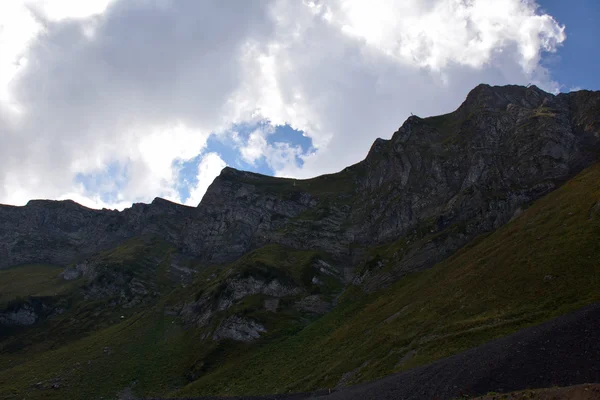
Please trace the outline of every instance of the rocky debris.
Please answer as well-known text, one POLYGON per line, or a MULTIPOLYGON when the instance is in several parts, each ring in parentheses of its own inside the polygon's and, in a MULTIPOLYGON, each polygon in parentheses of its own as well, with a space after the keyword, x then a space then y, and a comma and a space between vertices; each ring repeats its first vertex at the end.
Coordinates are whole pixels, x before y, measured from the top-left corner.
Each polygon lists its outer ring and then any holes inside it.
POLYGON ((234 315, 223 320, 212 336, 213 340, 230 339, 245 342, 249 342, 259 338, 261 333, 267 332, 266 328, 259 323, 250 319, 242 318, 234 315))
POLYGON ((361 285, 376 276, 382 276, 381 271, 385 265, 385 263, 378 254, 377 256, 364 263, 364 268, 358 271, 356 271, 351 282, 355 285, 361 285))
POLYGON ((235 275, 225 281, 221 286, 218 293, 211 292, 202 294, 196 301, 183 305, 179 314, 183 319, 186 324, 193 324, 199 327, 205 326, 211 319, 214 314, 218 312, 226 311, 237 302, 250 295, 260 294, 277 298, 297 295, 302 292, 302 289, 292 284, 284 283, 278 279, 272 279, 252 276, 252 275, 244 277, 235 275))
POLYGON ((0 325, 15 326, 29 326, 35 324, 38 320, 39 316, 36 312, 33 307, 28 304, 24 304, 16 309, 8 311, 0 312, 0 325))
POLYGON ((366 361, 363 363, 358 367, 346 373, 344 373, 338 382, 335 388, 339 389, 352 383, 352 381, 360 376, 360 371, 367 366, 368 366, 369 362, 370 361, 366 361))
POLYGON ((62 307, 60 306, 56 306, 48 316, 47 318, 51 318, 56 316, 61 315, 67 311, 67 308, 62 307))
POLYGON ((311 295, 305 297, 294 303, 294 308, 295 308, 301 311, 317 314, 324 314, 332 309, 332 304, 322 299, 320 295, 311 295))
POLYGON ((56 377, 46 381, 39 381, 33 384, 32 387, 39 390, 54 389, 60 389, 62 386, 62 378, 60 377, 56 377))
POLYGON ((179 265, 175 263, 171 263, 168 270, 168 276, 171 281, 179 283, 184 286, 191 284, 197 272, 196 270, 179 265))
POLYGON ((252 276, 245 278, 236 278, 228 280, 226 292, 231 293, 231 297, 228 299, 222 299, 218 307, 219 310, 226 310, 230 305, 230 301, 234 301, 253 294, 261 294, 276 297, 282 297, 296 295, 300 293, 302 289, 291 284, 284 283, 278 279, 262 279, 252 276))
POLYGON ((0 326, 15 327, 29 327, 40 323, 46 319, 64 312, 67 305, 64 299, 50 296, 30 296, 26 298, 18 298, 9 302, 4 309, 0 309, 0 326))
POLYGON ((128 285, 129 289, 133 295, 140 296, 144 296, 149 294, 149 291, 146 286, 146 283, 137 278, 132 278, 128 285))
POLYGON ((409 350, 403 355, 395 366, 395 368, 399 368, 400 367, 415 356, 416 355, 416 351, 414 350, 409 350))
POLYGON ((88 281, 92 281, 97 275, 95 266, 87 261, 76 264, 75 266, 66 268, 64 271, 59 274, 61 278, 68 281, 78 279, 82 277, 88 279, 88 281))
POLYGON ((313 276, 312 280, 311 278, 311 283, 316 285, 321 286, 324 284, 317 276, 313 276))
MULTIPOLYGON (((151 302, 160 294, 156 287, 156 283, 149 280, 145 280, 138 276, 134 273, 118 267, 103 265, 100 263, 87 263, 85 268, 88 273, 81 276, 87 276, 88 282, 83 286, 79 290, 85 300, 101 300, 112 299, 108 306, 113 307, 118 305, 126 309, 151 302)), ((148 268, 152 268, 151 264, 148 268)))
POLYGON ((197 266, 197 258, 192 255, 178 252, 170 253, 169 266, 167 272, 167 276, 169 280, 184 287, 192 283, 198 271, 195 269, 197 266))
POLYGON ((117 396, 118 400, 136 400, 140 398, 135 395, 135 394, 133 390, 135 383, 121 391, 117 396))
POLYGON ((315 259, 314 265, 318 270, 321 273, 327 275, 332 276, 339 279, 341 275, 340 271, 334 267, 332 265, 321 259, 317 259, 316 261, 315 259))

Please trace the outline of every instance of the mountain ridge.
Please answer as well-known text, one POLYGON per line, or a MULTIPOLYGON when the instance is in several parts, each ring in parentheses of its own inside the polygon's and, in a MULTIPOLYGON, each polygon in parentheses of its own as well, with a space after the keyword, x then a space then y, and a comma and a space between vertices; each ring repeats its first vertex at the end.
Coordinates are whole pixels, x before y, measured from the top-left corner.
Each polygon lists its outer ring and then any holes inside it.
MULTIPOLYGON (((342 262, 356 264, 365 258, 360 248, 389 243, 403 236, 412 244, 407 252, 414 253, 413 260, 393 269, 406 271, 428 267, 454 251, 476 235, 506 223, 520 207, 552 190, 595 160, 599 149, 600 92, 585 91, 553 95, 534 87, 480 85, 471 90, 462 104, 453 113, 427 118, 410 116, 389 139, 376 139, 364 160, 335 173, 302 180, 272 177, 226 167, 209 187, 200 204, 195 209, 156 197, 151 204, 137 203, 121 212, 78 208, 71 202, 61 207, 80 215, 64 229, 76 230, 84 224, 96 224, 93 235, 55 232, 54 245, 66 250, 34 255, 30 249, 21 250, 14 234, 41 241, 33 231, 48 218, 65 219, 70 217, 46 215, 24 229, 14 222, 3 227, 3 232, 13 232, 13 237, 4 235, 0 249, 0 268, 41 260, 53 264, 70 263, 97 250, 95 245, 109 246, 136 235, 152 232, 176 244, 182 252, 201 259, 207 265, 229 262, 268 243, 277 243, 294 248, 317 247, 332 254, 342 262), (416 249, 414 243, 426 236, 425 232, 442 235, 436 239, 436 248, 416 249), (464 226, 452 234, 448 229, 456 224, 464 226), (93 243, 85 243, 85 237, 96 237, 93 243), (424 254, 437 253, 428 258, 424 254)), ((20 212, 21 216, 34 207, 38 213, 58 206, 59 202, 32 200, 20 212)), ((0 210, 4 217, 16 210, 4 205, 0 210)))
POLYGON ((365 159, 336 173, 303 180, 276 178, 225 167, 197 207, 188 207, 159 198, 120 211, 88 209, 71 201, 31 200, 26 207, 0 206, 0 355, 0 395, 59 398, 66 392, 73 398, 112 396, 126 389, 142 395, 253 394, 311 390, 363 382, 444 357, 600 300, 597 265, 599 209, 600 92, 579 92, 556 96, 532 87, 481 85, 472 90, 458 109, 450 114, 425 118, 410 116, 389 139, 375 139, 365 159), (64 389, 48 392, 57 385, 64 389))

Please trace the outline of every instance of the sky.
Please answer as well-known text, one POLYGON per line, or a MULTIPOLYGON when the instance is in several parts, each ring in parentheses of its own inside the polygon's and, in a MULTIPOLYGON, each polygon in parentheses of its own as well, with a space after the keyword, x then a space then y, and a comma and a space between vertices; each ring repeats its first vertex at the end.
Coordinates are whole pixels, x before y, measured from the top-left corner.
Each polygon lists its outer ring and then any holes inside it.
POLYGON ((209 185, 225 166, 276 176, 307 178, 340 170, 363 159, 376 137, 389 138, 411 113, 424 117, 453 111, 476 84, 534 84, 553 93, 584 89, 600 90, 598 38, 600 30, 595 23, 600 15, 600 2, 591 0, 354 0, 8 0, 0 1, 0 204, 25 205, 29 199, 71 199, 91 208, 123 208, 158 197, 196 207, 209 185))

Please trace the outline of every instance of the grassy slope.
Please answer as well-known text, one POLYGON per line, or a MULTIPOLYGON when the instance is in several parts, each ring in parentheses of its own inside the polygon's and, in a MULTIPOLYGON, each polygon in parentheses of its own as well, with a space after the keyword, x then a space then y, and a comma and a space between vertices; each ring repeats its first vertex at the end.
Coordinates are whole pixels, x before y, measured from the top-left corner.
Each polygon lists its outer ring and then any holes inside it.
POLYGON ((519 218, 486 237, 481 237, 444 262, 427 271, 404 278, 383 292, 370 295, 346 294, 346 300, 338 308, 294 336, 245 355, 193 383, 178 393, 184 395, 283 392, 335 386, 343 373, 356 369, 356 374, 348 382, 363 381, 426 363, 452 354, 600 300, 600 244, 597 239, 600 232, 600 215, 592 209, 600 199, 600 167, 595 165, 526 210, 519 218))
MULTIPOLYGON (((0 279, 12 279, 8 281, 1 280, 5 286, 13 288, 12 292, 7 292, 6 297, 14 301, 14 297, 38 296, 50 292, 65 305, 72 304, 65 313, 54 317, 46 324, 28 329, 0 343, 0 398, 28 395, 43 397, 58 397, 87 398, 94 394, 114 394, 117 389, 122 389, 120 375, 127 377, 128 359, 107 357, 103 350, 108 345, 122 350, 122 356, 132 351, 140 361, 165 354, 145 355, 137 350, 143 346, 149 353, 158 332, 163 333, 164 320, 162 310, 158 319, 151 311, 160 306, 151 298, 140 306, 124 309, 110 304, 113 298, 104 298, 93 300, 84 300, 77 289, 88 282, 84 277, 67 283, 55 277, 61 268, 46 266, 25 266, 2 271, 0 279), (67 390, 53 391, 39 390, 35 384, 42 381, 41 387, 49 387, 55 377, 61 377, 60 386, 67 390), (91 376, 99 377, 97 381, 87 380, 91 376), (123 367, 116 369, 115 362, 123 367), (85 380, 85 385, 79 384, 85 380)), ((169 293, 175 286, 165 278, 172 246, 150 237, 141 237, 126 241, 116 248, 100 253, 93 258, 99 264, 100 280, 104 275, 121 274, 127 279, 135 278, 143 280, 154 290, 169 293)), ((149 367, 158 370, 154 363, 148 362, 149 367)), ((134 362, 136 370, 141 366, 134 362)))
MULTIPOLYGON (((214 292, 217 297, 225 278, 251 276, 266 278, 274 278, 301 286, 309 293, 319 292, 327 298, 342 289, 338 281, 330 282, 312 266, 314 257, 327 258, 323 254, 313 251, 294 251, 271 245, 246 255, 231 265, 202 269, 193 285, 172 291, 156 304, 143 308, 120 310, 104 307, 105 301, 90 303, 84 302, 69 313, 45 326, 27 332, 26 339, 47 336, 41 343, 33 342, 23 351, 14 353, 6 352, 0 358, 0 398, 88 398, 102 396, 110 398, 130 385, 137 392, 149 395, 163 395, 189 383, 189 374, 201 374, 249 350, 252 345, 225 341, 220 343, 210 340, 202 341, 201 336, 207 329, 184 329, 174 317, 165 314, 165 307, 192 301, 201 294, 214 292), (95 331, 79 340, 65 344, 52 333, 60 335, 77 329, 82 325, 96 327, 95 331), (309 281, 315 274, 327 284, 318 288, 309 281), (56 381, 60 386, 60 390, 49 389, 56 381), (108 321, 105 325, 98 325, 98 318, 108 321), (120 322, 120 315, 126 318, 120 322)), ((229 310, 217 314, 211 330, 215 328, 219 320, 233 313, 249 317, 264 324, 269 332, 262 341, 266 343, 297 331, 314 317, 287 306, 284 297, 278 313, 267 312, 262 308, 264 299, 269 296, 253 295, 245 298, 229 310)), ((131 240, 116 248, 101 254, 96 257, 112 269, 133 272, 137 277, 147 276, 153 271, 159 281, 164 273, 163 262, 154 270, 143 268, 146 259, 162 260, 165 253, 171 250, 163 244, 146 241, 153 248, 146 248, 143 241, 131 240)), ((292 304, 300 295, 290 299, 292 304)))
MULTIPOLYGON (((356 288, 348 288, 335 309, 299 331, 291 331, 253 345, 200 341, 197 329, 185 330, 164 313, 162 301, 150 309, 128 316, 124 321, 68 345, 50 351, 19 354, 28 360, 17 364, 4 356, 0 357, 0 398, 94 398, 111 396, 134 382, 133 391, 146 395, 251 394, 296 391, 335 386, 344 373, 355 370, 355 374, 346 378, 347 383, 359 382, 429 362, 600 300, 600 266, 597 261, 600 254, 600 215, 593 208, 600 199, 600 165, 587 170, 559 189, 534 204, 517 219, 492 234, 479 238, 444 262, 427 271, 407 276, 382 292, 365 294, 356 288), (59 390, 40 390, 35 387, 36 381, 47 387, 57 375, 61 378, 59 390), (187 385, 186 375, 192 369, 199 379, 187 385)), ((296 282, 304 280, 301 267, 312 255, 304 252, 290 255, 268 246, 267 251, 253 253, 245 259, 287 269, 296 282)), ((198 283, 186 289, 172 293, 169 302, 210 288, 198 283)), ((243 262, 234 269, 245 268, 243 262)))
POLYGON ((56 266, 35 264, 37 265, 26 265, 0 271, 0 307, 4 307, 10 301, 20 297, 33 296, 51 296, 63 294, 71 289, 73 285, 57 277, 63 268, 56 266))

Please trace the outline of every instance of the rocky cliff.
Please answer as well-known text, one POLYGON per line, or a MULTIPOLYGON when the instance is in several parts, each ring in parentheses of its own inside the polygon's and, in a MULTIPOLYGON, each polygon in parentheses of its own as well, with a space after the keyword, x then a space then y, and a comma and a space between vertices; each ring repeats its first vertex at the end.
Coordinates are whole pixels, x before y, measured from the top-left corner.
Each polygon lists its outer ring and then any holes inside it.
POLYGON ((225 168, 212 184, 197 208, 187 207, 156 198, 151 204, 136 204, 123 211, 87 209, 71 201, 32 200, 24 207, 0 206, 0 268, 35 262, 68 265, 129 238, 144 234, 153 234, 173 244, 181 253, 193 256, 206 265, 229 262, 256 248, 272 242, 297 249, 321 249, 350 268, 368 260, 365 248, 396 242, 400 251, 354 277, 355 281, 381 285, 409 270, 427 267, 449 255, 476 235, 498 228, 534 200, 547 193, 596 160, 600 144, 600 93, 587 91, 553 95, 534 87, 479 85, 470 92, 461 106, 450 114, 427 118, 411 116, 389 140, 376 139, 365 160, 336 173, 305 180, 276 178, 225 168))

